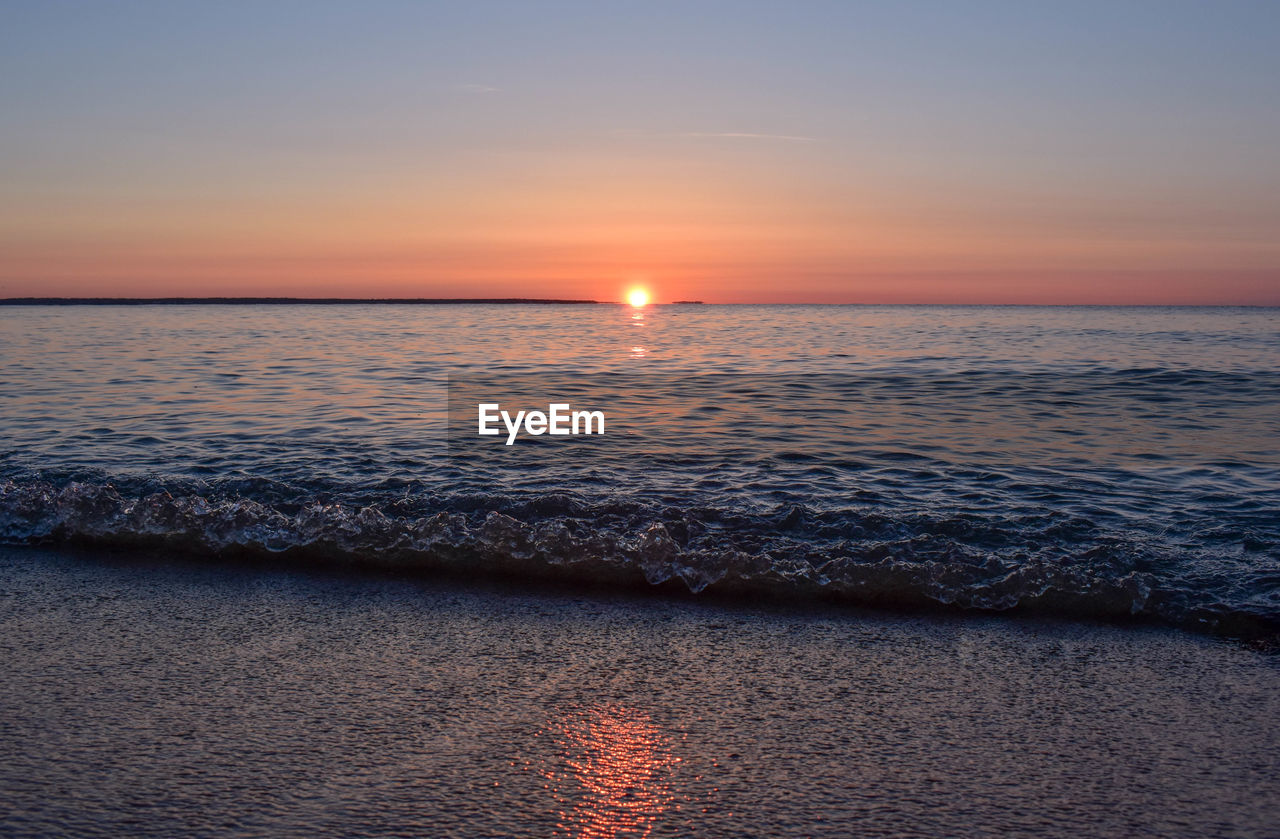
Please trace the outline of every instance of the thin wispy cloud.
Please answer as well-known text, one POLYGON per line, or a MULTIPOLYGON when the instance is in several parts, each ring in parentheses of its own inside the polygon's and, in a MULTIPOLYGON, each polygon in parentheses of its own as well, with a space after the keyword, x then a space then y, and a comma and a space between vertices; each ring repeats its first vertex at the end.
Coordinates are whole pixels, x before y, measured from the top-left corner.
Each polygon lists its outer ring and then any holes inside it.
POLYGON ((499 88, 480 84, 461 84, 456 86, 456 89, 462 92, 477 94, 487 94, 501 92, 499 88))
POLYGON ((763 133, 735 132, 685 132, 676 136, 689 138, 708 139, 731 139, 764 140, 799 142, 815 142, 818 138, 800 135, 790 135, 763 133))
POLYGON ((820 142, 822 138, 804 135, 751 132, 717 131, 654 132, 623 129, 616 129, 611 132, 614 136, 627 137, 639 137, 661 139, 695 139, 743 141, 767 141, 801 143, 820 142))

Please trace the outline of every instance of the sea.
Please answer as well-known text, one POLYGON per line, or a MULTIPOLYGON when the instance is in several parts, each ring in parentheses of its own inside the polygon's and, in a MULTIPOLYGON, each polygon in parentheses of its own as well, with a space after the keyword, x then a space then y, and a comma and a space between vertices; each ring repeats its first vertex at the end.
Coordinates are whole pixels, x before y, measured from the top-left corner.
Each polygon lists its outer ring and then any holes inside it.
POLYGON ((1274 836, 1280 808, 1280 310, 1263 308, 452 304, 0 305, 0 835, 18 837, 974 836, 1274 836), (484 405, 496 412, 599 412, 598 434, 479 433, 484 405))
POLYGON ((200 555, 415 570, 428 574, 570 581, 752 599, 834 601, 896 609, 936 608, 1145 620, 1234 637, 1274 640, 1280 628, 1280 310, 1263 308, 720 305, 364 305, 16 306, 0 308, 0 540, 8 544, 162 547, 200 555), (478 436, 476 414, 480 403, 545 412, 552 402, 604 413, 605 434, 576 436, 478 436))

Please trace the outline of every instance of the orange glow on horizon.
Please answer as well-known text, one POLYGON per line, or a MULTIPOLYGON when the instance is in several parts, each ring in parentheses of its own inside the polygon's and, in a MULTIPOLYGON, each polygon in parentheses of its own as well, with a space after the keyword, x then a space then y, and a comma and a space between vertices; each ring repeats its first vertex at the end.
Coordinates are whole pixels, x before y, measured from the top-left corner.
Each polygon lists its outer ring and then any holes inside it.
POLYGON ((162 181, 150 187, 167 200, 123 204, 108 194, 54 196, 0 218, 0 297, 40 296, 519 297, 607 300, 632 304, 628 293, 647 289, 659 277, 663 300, 701 300, 709 303, 1280 304, 1277 246, 1262 233, 1224 241, 1151 229, 1117 235, 1106 229, 1064 227, 1057 211, 1008 217, 997 203, 981 216, 962 206, 938 206, 872 181, 851 194, 838 183, 818 183, 771 166, 741 172, 690 170, 674 161, 629 160, 619 174, 613 157, 586 155, 560 159, 565 179, 517 179, 511 171, 452 176, 430 193, 397 179, 349 185, 304 181, 264 198, 246 184, 162 181), (334 189, 344 200, 318 200, 320 186, 334 189), (208 189, 225 198, 216 202, 197 200, 208 189))

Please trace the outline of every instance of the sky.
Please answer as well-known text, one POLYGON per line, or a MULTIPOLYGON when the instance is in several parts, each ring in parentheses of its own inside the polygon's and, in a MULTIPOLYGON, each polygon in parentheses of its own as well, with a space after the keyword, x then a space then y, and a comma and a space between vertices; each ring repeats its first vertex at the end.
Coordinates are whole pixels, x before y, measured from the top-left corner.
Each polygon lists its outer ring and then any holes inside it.
POLYGON ((621 298, 631 286, 649 287, 656 301, 695 299, 711 302, 1280 304, 1280 2, 1260 2, 784 2, 241 2, 6 2, 0 31, 0 296, 261 296, 621 298))

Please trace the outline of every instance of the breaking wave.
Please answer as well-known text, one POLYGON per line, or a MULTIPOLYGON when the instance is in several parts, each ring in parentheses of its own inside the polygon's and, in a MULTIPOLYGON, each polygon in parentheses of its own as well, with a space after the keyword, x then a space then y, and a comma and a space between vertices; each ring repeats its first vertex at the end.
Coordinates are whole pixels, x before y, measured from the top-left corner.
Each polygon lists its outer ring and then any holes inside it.
POLYGON ((295 494, 280 486, 215 485, 179 482, 119 487, 110 481, 20 479, 0 483, 0 542, 162 548, 214 558, 231 557, 421 573, 563 581, 745 596, 761 601, 830 600, 872 607, 960 609, 1149 620, 1219 635, 1273 641, 1280 637, 1280 563, 1274 538, 1259 530, 1208 534, 1205 547, 1175 556, 1165 545, 1110 531, 1079 515, 1056 512, 1000 515, 901 513, 845 508, 816 509, 793 504, 747 509, 707 506, 683 508, 622 496, 597 501, 573 493, 433 496, 429 493, 295 494), (1225 543, 1248 555, 1233 563, 1225 543))

